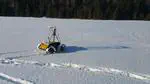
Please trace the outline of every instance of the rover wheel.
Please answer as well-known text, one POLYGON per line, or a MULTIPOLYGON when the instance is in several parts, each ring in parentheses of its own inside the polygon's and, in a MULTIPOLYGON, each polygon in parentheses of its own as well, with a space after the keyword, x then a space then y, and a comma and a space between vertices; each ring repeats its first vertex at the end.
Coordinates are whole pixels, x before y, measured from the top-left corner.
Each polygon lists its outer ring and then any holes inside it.
POLYGON ((51 46, 46 50, 47 52, 48 53, 52 54, 56 52, 56 49, 52 46, 51 46))
POLYGON ((66 45, 64 44, 63 43, 60 47, 60 51, 64 52, 65 50, 66 45))

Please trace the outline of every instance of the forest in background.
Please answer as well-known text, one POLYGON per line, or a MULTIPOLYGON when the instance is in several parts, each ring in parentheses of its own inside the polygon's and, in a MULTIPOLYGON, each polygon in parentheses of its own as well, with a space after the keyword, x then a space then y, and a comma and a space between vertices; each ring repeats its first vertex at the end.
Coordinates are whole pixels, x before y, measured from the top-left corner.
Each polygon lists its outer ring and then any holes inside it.
POLYGON ((42 17, 61 18, 72 18, 91 19, 95 19, 114 20, 150 20, 150 0, 0 0, 0 16, 12 16, 31 17, 42 17))

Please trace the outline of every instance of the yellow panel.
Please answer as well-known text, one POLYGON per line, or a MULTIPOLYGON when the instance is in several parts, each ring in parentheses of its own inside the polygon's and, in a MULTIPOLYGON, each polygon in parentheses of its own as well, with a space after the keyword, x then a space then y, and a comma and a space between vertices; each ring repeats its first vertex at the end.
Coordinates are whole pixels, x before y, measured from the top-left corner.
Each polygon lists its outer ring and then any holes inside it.
POLYGON ((48 48, 48 44, 44 43, 41 43, 38 48, 42 50, 46 50, 48 48))

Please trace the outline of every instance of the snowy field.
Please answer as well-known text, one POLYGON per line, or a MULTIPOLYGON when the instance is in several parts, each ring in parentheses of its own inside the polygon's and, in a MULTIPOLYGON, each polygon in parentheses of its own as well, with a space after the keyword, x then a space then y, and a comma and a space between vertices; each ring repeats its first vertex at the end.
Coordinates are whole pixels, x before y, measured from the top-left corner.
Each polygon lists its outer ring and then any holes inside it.
POLYGON ((107 20, 109 21, 101 20, 89 20, 67 19, 58 19, 38 18, 4 17, 0 17, 0 84, 150 84, 150 22, 146 21, 115 21, 107 20), (48 26, 56 26, 60 36, 61 42, 67 45, 66 53, 60 53, 49 55, 39 55, 35 52, 37 44, 44 40, 47 40, 48 32, 48 26))

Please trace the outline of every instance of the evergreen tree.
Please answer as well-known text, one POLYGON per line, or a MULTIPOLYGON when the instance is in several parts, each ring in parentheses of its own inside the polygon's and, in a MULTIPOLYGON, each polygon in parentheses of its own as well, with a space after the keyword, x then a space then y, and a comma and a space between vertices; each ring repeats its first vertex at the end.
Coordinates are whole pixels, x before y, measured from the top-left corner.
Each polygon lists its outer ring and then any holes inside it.
POLYGON ((0 15, 3 16, 25 16, 40 17, 47 16, 45 17, 64 18, 76 18, 101 19, 125 19, 129 20, 134 19, 141 19, 143 20, 148 18, 149 17, 150 9, 150 4, 147 4, 147 2, 145 2, 149 0, 0 0, 0 15))

